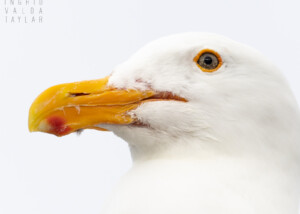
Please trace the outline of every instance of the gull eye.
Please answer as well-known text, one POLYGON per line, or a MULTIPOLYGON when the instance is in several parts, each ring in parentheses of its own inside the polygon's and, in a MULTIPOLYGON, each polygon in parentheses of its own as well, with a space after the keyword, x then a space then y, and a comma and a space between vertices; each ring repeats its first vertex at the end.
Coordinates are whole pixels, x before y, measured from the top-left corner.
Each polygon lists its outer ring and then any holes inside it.
POLYGON ((219 54, 212 50, 207 49, 203 50, 199 53, 197 55, 194 59, 200 69, 205 72, 212 72, 218 70, 219 68, 222 64, 222 60, 219 54))

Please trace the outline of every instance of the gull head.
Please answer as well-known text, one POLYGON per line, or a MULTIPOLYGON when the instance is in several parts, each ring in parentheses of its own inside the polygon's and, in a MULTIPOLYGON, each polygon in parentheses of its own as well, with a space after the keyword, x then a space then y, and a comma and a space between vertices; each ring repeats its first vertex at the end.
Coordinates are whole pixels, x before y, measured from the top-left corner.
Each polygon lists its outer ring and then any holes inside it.
POLYGON ((34 131, 40 131, 61 136, 83 129, 94 129, 111 131, 128 142, 134 155, 144 154, 150 151, 163 152, 175 148, 192 151, 209 150, 216 152, 266 156, 270 154, 282 154, 299 156, 300 123, 298 107, 287 83, 280 72, 269 60, 256 50, 247 46, 218 35, 206 33, 185 33, 162 38, 152 42, 145 46, 123 63, 115 67, 111 75, 102 79, 57 85, 45 90, 32 104, 29 115, 29 130, 34 131))

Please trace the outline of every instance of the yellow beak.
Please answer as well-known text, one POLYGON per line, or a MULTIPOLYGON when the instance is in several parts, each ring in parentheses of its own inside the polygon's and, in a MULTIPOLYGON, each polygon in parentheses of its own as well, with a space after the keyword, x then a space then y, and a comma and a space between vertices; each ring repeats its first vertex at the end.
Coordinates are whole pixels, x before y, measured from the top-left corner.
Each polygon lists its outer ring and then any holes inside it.
POLYGON ((135 122, 133 118, 127 114, 127 112, 138 107, 141 103, 141 101, 154 96, 156 92, 149 90, 145 91, 131 90, 120 90, 108 87, 107 84, 109 78, 107 76, 106 78, 97 80, 77 82, 74 83, 62 84, 51 87, 38 96, 31 106, 29 113, 29 119, 28 124, 30 132, 39 131, 62 136, 80 129, 88 129, 86 128, 105 130, 95 126, 98 124, 129 124, 135 122))

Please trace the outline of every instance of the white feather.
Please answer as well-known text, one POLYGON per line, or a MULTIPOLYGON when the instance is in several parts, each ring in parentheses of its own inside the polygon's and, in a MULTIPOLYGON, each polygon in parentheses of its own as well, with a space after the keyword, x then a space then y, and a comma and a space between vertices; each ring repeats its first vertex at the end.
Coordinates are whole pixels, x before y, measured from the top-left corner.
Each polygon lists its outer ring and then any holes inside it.
POLYGON ((132 88, 144 90, 150 87, 155 90, 171 92, 187 99, 187 103, 172 101, 148 102, 129 113, 149 126, 144 127, 109 125, 98 125, 109 129, 128 142, 133 158, 133 167, 121 180, 105 210, 106 214, 183 214, 218 214, 222 213, 235 214, 245 213, 266 214, 297 214, 300 191, 299 174, 300 144, 300 118, 297 104, 285 80, 275 66, 256 50, 218 35, 203 33, 188 33, 163 38, 149 44, 140 50, 127 61, 115 69, 109 80, 109 84, 119 88, 132 88), (223 64, 218 71, 211 73, 201 71, 193 60, 197 53, 206 48, 212 49, 221 55, 223 64))

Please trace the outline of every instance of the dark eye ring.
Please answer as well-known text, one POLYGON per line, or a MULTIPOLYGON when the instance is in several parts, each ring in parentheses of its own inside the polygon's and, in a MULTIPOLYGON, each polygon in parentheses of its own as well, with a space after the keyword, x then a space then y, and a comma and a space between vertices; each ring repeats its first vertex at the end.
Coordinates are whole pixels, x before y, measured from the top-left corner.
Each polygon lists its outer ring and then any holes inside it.
POLYGON ((200 51, 194 59, 200 69, 205 72, 213 72, 219 69, 219 68, 222 64, 222 59, 218 53, 212 50, 207 49, 203 49, 205 50, 200 51))

